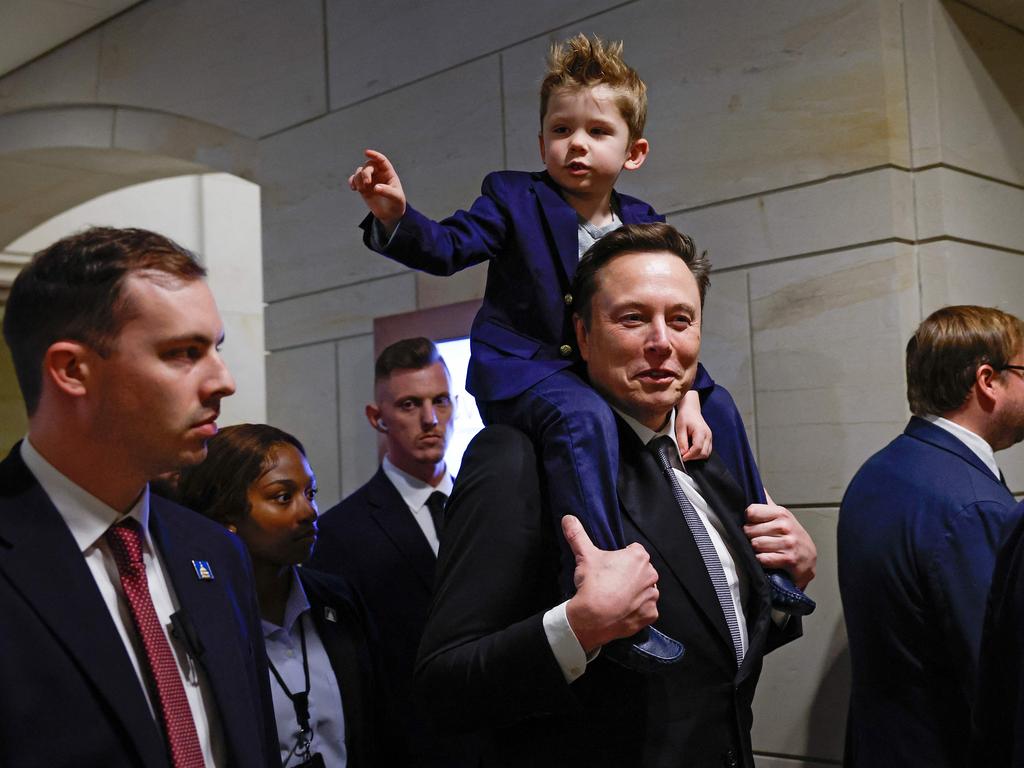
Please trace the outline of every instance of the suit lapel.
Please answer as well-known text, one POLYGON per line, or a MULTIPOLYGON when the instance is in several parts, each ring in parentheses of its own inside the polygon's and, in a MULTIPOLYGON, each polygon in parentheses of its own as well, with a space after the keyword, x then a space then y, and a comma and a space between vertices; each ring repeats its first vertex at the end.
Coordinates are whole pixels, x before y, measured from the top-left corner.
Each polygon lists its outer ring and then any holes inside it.
POLYGON ((578 216, 575 210, 564 200, 544 172, 534 176, 533 188, 538 200, 561 266, 564 279, 564 287, 567 288, 575 274, 579 259, 578 216))
POLYGON ((61 516, 20 458, 20 450, 17 445, 0 467, 0 571, 23 596, 76 663, 116 719, 146 765, 165 765, 167 758, 162 735, 153 718, 138 678, 89 568, 61 516))
POLYGON ((388 538, 409 563, 415 573, 428 591, 432 589, 436 558, 422 530, 416 522, 403 498, 381 469, 373 479, 368 500, 372 508, 373 518, 388 538))
POLYGON ((237 618, 239 611, 226 580, 227 564, 218 560, 218 551, 207 541, 194 535, 175 515, 175 511, 160 498, 151 496, 150 533, 160 552, 181 611, 185 613, 199 640, 197 660, 204 670, 217 703, 217 708, 230 755, 244 755, 251 751, 251 747, 236 743, 237 735, 253 732, 251 719, 257 716, 256 706, 238 706, 237 701, 259 693, 249 689, 246 665, 250 654, 231 638, 237 637, 244 622, 237 618), (193 559, 206 561, 213 573, 213 580, 200 580, 192 564, 193 559))
POLYGON ((347 741, 364 731, 365 714, 361 706, 367 699, 367 692, 363 690, 363 674, 359 664, 359 654, 355 637, 353 636, 355 620, 344 605, 330 605, 335 619, 328 619, 325 612, 330 600, 329 595, 300 569, 299 573, 310 604, 312 618, 333 670, 342 695, 342 704, 346 726, 347 741))
POLYGON ((656 551, 682 587, 687 592, 729 649, 733 648, 732 639, 714 588, 697 545, 657 461, 646 449, 630 427, 618 418, 620 448, 619 494, 623 511, 656 551))

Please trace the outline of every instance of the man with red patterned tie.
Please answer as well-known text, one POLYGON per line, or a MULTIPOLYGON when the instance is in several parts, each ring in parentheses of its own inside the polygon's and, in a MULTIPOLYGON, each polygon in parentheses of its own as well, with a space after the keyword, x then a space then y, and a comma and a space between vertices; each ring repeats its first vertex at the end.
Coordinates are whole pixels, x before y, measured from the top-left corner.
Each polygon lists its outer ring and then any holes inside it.
POLYGON ((279 765, 264 649, 248 559, 241 544, 204 517, 150 494, 148 480, 205 458, 207 439, 215 434, 221 399, 233 393, 235 385, 218 351, 223 340, 222 322, 200 266, 191 254, 162 236, 147 231, 97 228, 63 239, 37 254, 13 283, 4 318, 4 336, 11 349, 29 420, 28 434, 0 465, 0 660, 0 765, 226 767, 279 765))

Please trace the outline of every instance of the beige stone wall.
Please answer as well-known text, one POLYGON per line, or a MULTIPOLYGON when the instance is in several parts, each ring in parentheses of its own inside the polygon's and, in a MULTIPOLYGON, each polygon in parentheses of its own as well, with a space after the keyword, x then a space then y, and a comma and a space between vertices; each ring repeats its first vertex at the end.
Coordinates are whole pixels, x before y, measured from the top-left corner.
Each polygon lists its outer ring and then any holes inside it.
MULTIPOLYGON (((861 462, 898 432, 906 419, 901 355, 906 339, 924 314, 947 302, 976 302, 1024 311, 1024 30, 999 19, 1001 3, 970 5, 936 0, 820 0, 816 3, 651 0, 488 3, 454 0, 417 4, 255 0, 150 0, 0 81, 0 162, 6 113, 37 107, 105 105, 170 113, 258 141, 262 205, 269 417, 307 442, 326 504, 359 486, 376 466, 375 446, 360 413, 371 392, 372 318, 480 296, 485 274, 478 268, 446 281, 415 274, 363 249, 356 226, 364 207, 344 186, 365 145, 390 153, 414 205, 435 216, 469 205, 489 169, 536 169, 536 88, 548 42, 582 30, 625 40, 627 56, 650 84, 652 156, 642 170, 623 179, 620 188, 648 200, 708 249, 716 266, 706 318, 704 361, 734 394, 747 422, 769 488, 777 500, 793 506, 820 546, 819 576, 811 591, 822 607, 806 624, 806 638, 769 658, 757 700, 755 743, 766 768, 833 765, 840 761, 848 668, 835 576, 834 526, 842 490, 861 462)), ((1000 455, 1014 491, 1024 491, 1024 449, 1000 455)))

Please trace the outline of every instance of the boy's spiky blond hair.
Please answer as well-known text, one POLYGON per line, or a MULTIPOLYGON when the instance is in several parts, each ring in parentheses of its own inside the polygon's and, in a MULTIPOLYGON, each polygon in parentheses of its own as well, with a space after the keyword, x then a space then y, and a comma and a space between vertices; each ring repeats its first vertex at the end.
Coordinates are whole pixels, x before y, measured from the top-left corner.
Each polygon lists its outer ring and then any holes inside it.
POLYGON ((616 91, 616 102, 629 128, 631 142, 641 138, 645 127, 647 107, 646 86, 635 70, 628 66, 622 58, 623 43, 619 41, 605 44, 599 37, 581 33, 566 41, 553 44, 548 57, 548 70, 541 84, 540 97, 540 115, 542 126, 552 92, 559 87, 577 88, 588 87, 604 84, 616 91))

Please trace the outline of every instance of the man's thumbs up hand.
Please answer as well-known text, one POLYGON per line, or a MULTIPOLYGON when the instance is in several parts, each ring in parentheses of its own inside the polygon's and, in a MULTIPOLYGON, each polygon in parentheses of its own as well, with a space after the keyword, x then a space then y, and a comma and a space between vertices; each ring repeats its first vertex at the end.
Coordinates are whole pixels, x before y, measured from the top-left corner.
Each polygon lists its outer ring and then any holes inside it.
POLYGON ((658 575, 645 548, 636 542, 621 550, 607 552, 594 546, 581 523, 575 516, 567 515, 561 521, 563 533, 576 560, 574 580, 577 591, 565 607, 569 623, 584 650, 588 654, 611 640, 630 637, 657 620, 658 575))

